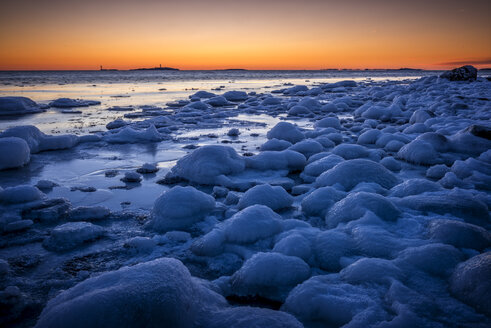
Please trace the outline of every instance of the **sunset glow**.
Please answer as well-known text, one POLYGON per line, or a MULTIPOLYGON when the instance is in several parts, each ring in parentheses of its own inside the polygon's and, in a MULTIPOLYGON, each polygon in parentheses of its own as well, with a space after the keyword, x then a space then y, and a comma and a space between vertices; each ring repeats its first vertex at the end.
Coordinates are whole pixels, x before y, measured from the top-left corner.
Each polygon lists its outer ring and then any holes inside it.
POLYGON ((491 67, 491 23, 489 16, 491 5, 489 1, 419 1, 289 1, 226 1, 214 0, 152 1, 68 1, 50 0, 44 1, 21 0, 0 5, 0 70, 85 69, 98 69, 100 64, 108 68, 124 69, 162 65, 184 69, 221 69, 226 68, 273 69, 376 68, 392 68, 409 67, 429 69, 443 69, 454 66, 453 62, 469 62, 478 67, 491 67))

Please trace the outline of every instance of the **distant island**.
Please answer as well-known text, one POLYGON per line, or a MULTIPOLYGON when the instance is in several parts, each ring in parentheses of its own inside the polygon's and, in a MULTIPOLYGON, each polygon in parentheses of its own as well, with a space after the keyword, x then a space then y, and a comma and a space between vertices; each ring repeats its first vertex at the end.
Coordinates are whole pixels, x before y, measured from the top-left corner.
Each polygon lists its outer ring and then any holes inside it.
POLYGON ((231 68, 227 69, 222 69, 222 71, 248 71, 247 69, 239 68, 231 68))
POLYGON ((104 69, 102 65, 100 67, 100 71, 118 71, 118 69, 104 69))
POLYGON ((130 71, 150 70, 156 70, 173 71, 178 71, 180 70, 176 68, 166 67, 162 67, 162 65, 158 66, 160 67, 148 68, 144 68, 130 69, 130 71))

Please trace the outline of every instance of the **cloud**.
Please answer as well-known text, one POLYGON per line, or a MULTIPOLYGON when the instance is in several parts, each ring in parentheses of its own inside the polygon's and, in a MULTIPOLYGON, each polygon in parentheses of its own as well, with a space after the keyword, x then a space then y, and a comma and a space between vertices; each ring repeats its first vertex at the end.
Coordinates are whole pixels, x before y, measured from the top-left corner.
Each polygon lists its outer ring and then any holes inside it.
POLYGON ((458 65, 491 65, 491 58, 485 58, 487 59, 473 60, 466 60, 447 62, 437 64, 439 65, 445 66, 458 65))

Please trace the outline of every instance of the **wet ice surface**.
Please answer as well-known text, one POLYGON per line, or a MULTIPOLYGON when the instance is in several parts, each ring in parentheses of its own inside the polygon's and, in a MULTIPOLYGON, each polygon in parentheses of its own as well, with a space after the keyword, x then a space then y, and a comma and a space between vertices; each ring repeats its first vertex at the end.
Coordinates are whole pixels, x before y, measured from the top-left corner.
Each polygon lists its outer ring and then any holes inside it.
POLYGON ((59 97, 100 101, 100 105, 69 109, 82 113, 61 113, 65 108, 50 108, 43 113, 0 121, 0 131, 19 125, 34 124, 47 136, 33 130, 7 130, 0 140, 14 139, 32 150, 26 166, 0 171, 0 205, 2 237, 0 244, 0 294, 2 325, 27 327, 152 326, 165 322, 174 327, 302 327, 426 327, 489 326, 491 309, 489 301, 491 267, 489 221, 491 170, 490 112, 491 82, 481 79, 475 82, 452 82, 431 77, 416 80, 401 73, 379 74, 371 80, 357 73, 326 77, 317 72, 257 76, 242 72, 222 73, 220 81, 198 72, 194 81, 170 73, 165 82, 156 82, 155 75, 121 73, 117 78, 105 72, 95 80, 89 73, 52 75, 41 73, 0 76, 0 96, 26 96, 44 105, 59 97), (165 104, 186 100, 198 91, 209 91, 227 98, 200 98, 186 105, 165 104), (121 117, 129 124, 108 131, 105 125, 121 117), (234 90, 253 93, 223 93, 234 90))

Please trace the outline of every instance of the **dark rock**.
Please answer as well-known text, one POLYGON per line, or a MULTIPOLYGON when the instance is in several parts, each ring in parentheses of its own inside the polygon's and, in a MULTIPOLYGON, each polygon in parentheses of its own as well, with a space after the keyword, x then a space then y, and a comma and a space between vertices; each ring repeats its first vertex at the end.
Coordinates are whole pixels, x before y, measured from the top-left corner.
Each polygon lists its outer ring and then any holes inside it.
POLYGON ((484 126, 480 125, 470 125, 466 130, 475 136, 487 139, 487 140, 491 140, 491 128, 489 127, 484 126))
POLYGON ((466 65, 452 70, 451 71, 447 71, 440 75, 440 78, 444 78, 449 80, 452 81, 475 81, 477 78, 477 69, 474 67, 470 65, 466 65))

